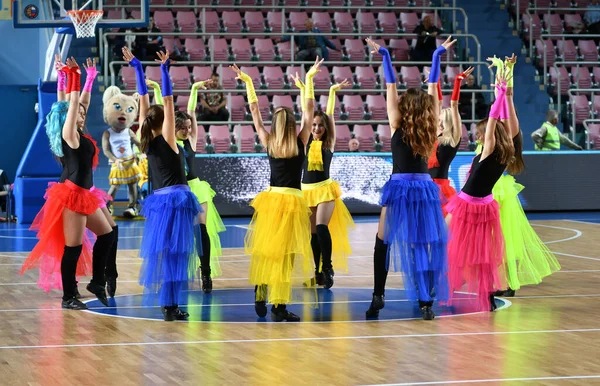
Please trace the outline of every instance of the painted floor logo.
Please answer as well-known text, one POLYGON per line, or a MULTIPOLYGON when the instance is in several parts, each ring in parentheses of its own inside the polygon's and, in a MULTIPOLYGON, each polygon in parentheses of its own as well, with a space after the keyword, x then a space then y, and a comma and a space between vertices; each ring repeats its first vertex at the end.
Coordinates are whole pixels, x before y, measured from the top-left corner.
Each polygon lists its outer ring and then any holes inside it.
POLYGON ((36 19, 39 13, 39 10, 37 6, 30 4, 24 8, 24 13, 26 17, 30 19, 36 19))

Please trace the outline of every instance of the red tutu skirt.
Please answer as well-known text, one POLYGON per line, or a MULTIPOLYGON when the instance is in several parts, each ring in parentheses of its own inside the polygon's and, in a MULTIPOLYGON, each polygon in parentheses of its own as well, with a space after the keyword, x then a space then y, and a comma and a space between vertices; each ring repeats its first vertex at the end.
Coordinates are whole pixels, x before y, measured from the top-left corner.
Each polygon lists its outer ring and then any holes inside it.
MULTIPOLYGON (((103 207, 110 198, 107 193, 94 187, 88 190, 80 187, 68 180, 63 183, 49 183, 48 188, 44 197, 46 202, 35 218, 30 229, 37 232, 36 236, 39 241, 26 259, 21 269, 21 274, 30 269, 38 267, 40 271, 38 286, 47 292, 53 289, 62 289, 61 262, 64 251, 65 243, 63 228, 63 212, 65 208, 77 213, 88 215, 92 214, 99 208, 103 207)), ((82 253, 78 262, 76 276, 90 276, 92 272, 92 251, 95 240, 93 233, 86 231, 84 236, 82 253)))
POLYGON ((455 189, 450 185, 450 179, 440 179, 434 178, 433 181, 437 184, 440 189, 442 208, 444 219, 448 213, 446 209, 446 206, 455 195, 457 194, 455 189))
POLYGON ((466 284, 469 292, 477 294, 478 308, 483 311, 490 310, 489 296, 494 291, 507 288, 503 259, 505 245, 499 217, 499 207, 492 195, 482 198, 476 198, 462 192, 453 197, 445 208, 452 216, 450 223, 450 240, 448 244, 448 262, 449 282, 451 291, 459 290, 466 284))

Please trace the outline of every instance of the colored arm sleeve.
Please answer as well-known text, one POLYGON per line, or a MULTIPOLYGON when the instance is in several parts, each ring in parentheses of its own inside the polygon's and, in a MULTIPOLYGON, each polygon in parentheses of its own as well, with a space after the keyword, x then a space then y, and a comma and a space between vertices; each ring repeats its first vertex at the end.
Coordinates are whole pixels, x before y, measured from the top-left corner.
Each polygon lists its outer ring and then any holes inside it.
POLYGON ((330 89, 327 106, 326 110, 326 114, 329 115, 333 115, 335 111, 336 99, 336 91, 334 87, 331 87, 330 89))
POLYGON ((460 97, 460 90, 463 78, 463 77, 459 75, 455 79, 453 91, 451 98, 452 101, 458 101, 460 97))
POLYGON ((189 101, 188 99, 187 111, 196 111, 197 106, 198 92, 199 87, 203 86, 205 82, 200 82, 197 84, 195 83, 192 87, 190 94, 189 101))
POLYGON ((67 75, 68 82, 67 93, 75 92, 73 91, 79 92, 81 89, 80 72, 79 68, 69 68, 69 73, 68 71, 67 75))
POLYGON ((173 95, 172 84, 170 77, 169 70, 169 61, 168 59, 166 63, 160 65, 161 71, 162 93, 163 98, 164 97, 171 96, 173 95))
POLYGON ((432 56, 432 62, 431 69, 428 82, 431 83, 435 83, 439 81, 441 72, 441 58, 442 54, 446 52, 446 50, 441 44, 434 52, 432 56))
POLYGON ((443 95, 441 87, 441 82, 439 79, 437 83, 438 95, 438 100, 441 101, 443 100, 443 95))
POLYGON ((246 87, 246 91, 248 99, 248 103, 250 104, 258 102, 258 100, 255 89, 253 83, 252 78, 250 77, 246 74, 242 72, 241 72, 239 76, 240 80, 241 80, 245 83, 246 87))
POLYGON ((508 71, 507 72, 507 87, 509 88, 513 88, 514 72, 514 67, 515 63, 510 62, 506 61, 505 64, 506 67, 508 71))
POLYGON ((397 80, 394 67, 393 67, 390 54, 388 50, 384 47, 380 47, 378 52, 382 56, 382 60, 385 79, 386 79, 386 83, 390 83, 394 84, 397 83, 397 80))
POLYGON ((162 97, 161 88, 159 84, 153 81, 149 80, 147 80, 152 88, 154 92, 155 104, 159 105, 163 105, 163 101, 162 97))
POLYGON ((508 117, 503 117, 504 113, 505 98, 506 90, 505 84, 496 86, 497 90, 497 97, 495 101, 490 110, 489 117, 494 118, 498 120, 502 119, 506 119, 508 117))
POLYGON ((67 89, 67 76, 65 72, 61 69, 57 71, 57 91, 66 91, 67 89))
POLYGON ((143 96, 148 94, 148 90, 145 81, 144 69, 140 61, 136 57, 128 63, 134 68, 136 75, 137 90, 139 95, 143 96))
POLYGON ((95 67, 91 67, 86 70, 86 79, 83 91, 90 93, 92 92, 93 84, 98 74, 98 72, 96 68, 95 67))

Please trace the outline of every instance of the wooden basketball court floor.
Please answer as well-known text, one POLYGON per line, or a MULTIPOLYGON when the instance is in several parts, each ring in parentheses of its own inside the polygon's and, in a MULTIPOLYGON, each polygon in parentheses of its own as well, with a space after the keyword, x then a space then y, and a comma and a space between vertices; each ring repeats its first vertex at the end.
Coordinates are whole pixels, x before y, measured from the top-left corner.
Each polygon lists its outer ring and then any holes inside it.
MULTIPOLYGON (((344 315, 332 322, 275 323, 256 320, 247 276, 248 258, 241 248, 247 220, 227 220, 228 229, 224 236, 223 275, 214 281, 215 292, 208 297, 239 290, 246 294, 226 309, 240 313, 240 320, 215 317, 218 322, 191 321, 170 323, 151 319, 61 310, 59 292, 45 293, 36 287, 37 271, 19 275, 20 265, 36 239, 22 226, 0 223, 0 385, 255 385, 278 384, 301 385, 362 385, 379 384, 420 385, 453 384, 492 384, 587 385, 600 384, 600 312, 598 308, 600 261, 600 214, 575 214, 568 216, 547 216, 532 222, 539 235, 557 255, 563 269, 537 286, 523 288, 496 313, 471 313, 438 317, 433 321, 405 318, 394 314, 393 302, 388 302, 380 314, 385 320, 365 321, 364 312, 368 308, 372 285, 372 253, 377 218, 359 218, 352 239, 353 252, 348 273, 337 272, 332 294, 361 292, 361 300, 342 296, 334 311, 344 315)), ((121 237, 118 264, 120 273, 117 295, 123 296, 142 293, 137 281, 140 263, 137 253, 143 222, 121 223, 121 237)), ((402 285, 399 275, 389 273, 387 296, 402 285)), ((88 298, 84 280, 79 290, 88 298)))

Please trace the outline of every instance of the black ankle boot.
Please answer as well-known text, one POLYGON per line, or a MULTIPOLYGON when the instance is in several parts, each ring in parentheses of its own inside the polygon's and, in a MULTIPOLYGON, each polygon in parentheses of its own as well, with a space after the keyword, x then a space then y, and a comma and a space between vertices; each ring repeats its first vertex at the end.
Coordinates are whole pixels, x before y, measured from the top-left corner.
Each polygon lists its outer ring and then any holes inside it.
POLYGON ((263 318, 266 316, 267 312, 266 299, 267 293, 267 289, 266 285, 255 286, 255 311, 258 317, 263 318))
POLYGON ((299 322, 301 318, 297 315, 292 313, 287 310, 285 305, 279 305, 276 307, 272 305, 271 313, 271 317, 273 322, 279 322, 283 321, 292 322, 299 322))
POLYGON ((210 275, 205 275, 203 274, 201 278, 202 282, 202 289, 204 293, 208 294, 212 292, 213 284, 210 275))
POLYGON ((90 282, 87 286, 86 289, 97 297, 98 300, 103 304, 108 307, 109 305, 107 298, 105 287, 90 282))
POLYGON ((489 298, 490 302, 490 311, 492 312, 496 310, 497 308, 495 301, 495 298, 493 293, 491 293, 489 298))
POLYGON ((333 286, 334 282, 334 271, 332 268, 328 268, 323 270, 324 281, 324 285, 323 283, 325 289, 329 289, 333 286))
POLYGON ((324 272, 315 272, 315 279, 316 285, 321 286, 323 286, 325 282, 324 272))
POLYGON ((377 295, 373 294, 373 296, 371 304, 369 308, 366 313, 366 317, 369 318, 377 318, 379 315, 379 310, 383 309, 385 305, 384 296, 385 295, 377 295))
POLYGON ((78 300, 77 298, 73 297, 73 298, 66 300, 62 300, 62 301, 61 305, 63 309, 78 310, 86 310, 88 309, 87 305, 78 300))
POLYGON ((432 309, 433 302, 431 301, 419 301, 419 306, 421 310, 423 320, 432 320, 436 317, 432 309))
POLYGON ((167 307, 161 307, 165 321, 183 320, 187 320, 189 317, 189 313, 186 312, 182 310, 177 306, 171 306, 167 307))
POLYGON ((107 277, 106 280, 106 290, 108 294, 111 298, 114 298, 115 296, 117 285, 117 278, 115 277, 107 277))

